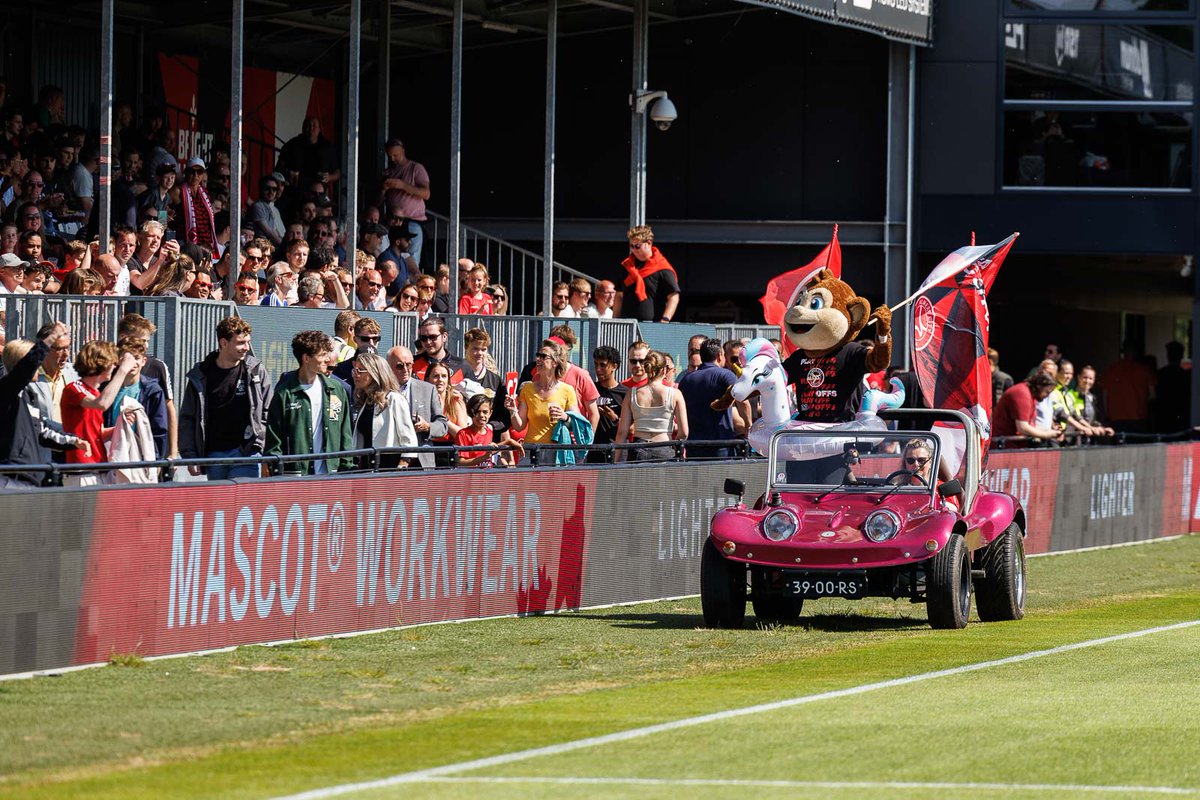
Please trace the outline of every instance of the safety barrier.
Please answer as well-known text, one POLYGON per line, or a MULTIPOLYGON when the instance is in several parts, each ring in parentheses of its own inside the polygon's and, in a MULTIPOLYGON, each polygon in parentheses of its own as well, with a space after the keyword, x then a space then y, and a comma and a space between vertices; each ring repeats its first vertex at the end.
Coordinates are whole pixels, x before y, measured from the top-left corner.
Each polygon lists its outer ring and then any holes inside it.
MULTIPOLYGON (((0 675, 105 661, 113 654, 159 655, 443 620, 560 610, 697 593, 699 560, 711 514, 733 501, 720 488, 726 476, 745 480, 750 498, 763 490, 766 477, 762 460, 543 469, 485 470, 202 483, 189 485, 11 492, 0 496, 0 518, 16 522, 0 527, 0 546, 6 554, 0 586, 0 675)), ((991 488, 1012 493, 1022 502, 1028 522, 1027 551, 1037 553, 1141 541, 1200 530, 1199 442, 1082 449, 992 453, 984 479, 991 488)))

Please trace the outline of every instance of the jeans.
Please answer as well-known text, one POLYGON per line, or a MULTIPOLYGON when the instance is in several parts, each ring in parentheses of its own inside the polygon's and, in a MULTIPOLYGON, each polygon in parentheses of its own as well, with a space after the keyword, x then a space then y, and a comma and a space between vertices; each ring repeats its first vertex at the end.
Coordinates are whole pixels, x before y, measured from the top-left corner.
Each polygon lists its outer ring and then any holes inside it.
POLYGON ((412 234, 408 251, 420 269, 421 267, 421 258, 424 235, 422 223, 411 219, 406 223, 409 230, 412 234))
MULTIPOLYGON (((256 463, 249 464, 226 464, 207 466, 206 473, 208 480, 223 480, 235 478, 251 478, 260 476, 260 466, 256 463)), ((206 454, 206 457, 215 458, 231 458, 245 455, 240 448, 236 447, 230 450, 218 451, 212 451, 206 454)))

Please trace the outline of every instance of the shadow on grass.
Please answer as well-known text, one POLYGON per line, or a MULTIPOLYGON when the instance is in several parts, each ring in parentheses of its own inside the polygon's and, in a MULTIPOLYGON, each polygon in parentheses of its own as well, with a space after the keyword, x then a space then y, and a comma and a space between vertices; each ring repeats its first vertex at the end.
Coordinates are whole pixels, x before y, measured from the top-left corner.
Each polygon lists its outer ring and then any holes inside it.
POLYGON ((845 614, 820 614, 811 616, 801 616, 794 625, 807 629, 832 632, 845 631, 877 631, 922 629, 927 627, 927 623, 923 620, 899 617, 882 617, 845 614))
MULTIPOLYGON (((774 627, 792 627, 808 630, 831 632, 850 631, 879 631, 924 629, 928 626, 924 620, 910 618, 869 616, 850 614, 819 614, 810 616, 802 615, 794 623, 783 623, 775 621, 760 621, 748 610, 745 628, 753 628, 762 625, 774 627)), ((634 613, 600 614, 584 612, 577 612, 559 616, 561 620, 584 619, 607 622, 619 628, 671 630, 687 630, 705 627, 701 614, 672 613, 634 613)))

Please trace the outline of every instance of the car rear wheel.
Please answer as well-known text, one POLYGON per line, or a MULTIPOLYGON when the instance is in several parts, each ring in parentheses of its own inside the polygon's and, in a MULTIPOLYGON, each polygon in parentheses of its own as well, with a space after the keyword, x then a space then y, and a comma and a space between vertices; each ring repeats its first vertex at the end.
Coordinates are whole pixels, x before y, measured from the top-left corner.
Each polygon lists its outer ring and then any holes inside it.
POLYGON ((724 558, 709 538, 704 545, 701 564, 701 594, 702 608, 705 625, 711 628, 739 628, 744 625, 746 606, 746 569, 744 565, 724 558))
POLYGON ((934 629, 960 629, 965 627, 969 617, 972 582, 969 552, 961 535, 952 535, 947 545, 928 562, 926 580, 926 598, 929 623, 934 629))
POLYGON ((986 576, 978 581, 976 603, 979 618, 984 621, 1006 621, 1023 619, 1026 596, 1026 566, 1022 532, 1018 524, 1014 522, 982 552, 982 566, 986 576))

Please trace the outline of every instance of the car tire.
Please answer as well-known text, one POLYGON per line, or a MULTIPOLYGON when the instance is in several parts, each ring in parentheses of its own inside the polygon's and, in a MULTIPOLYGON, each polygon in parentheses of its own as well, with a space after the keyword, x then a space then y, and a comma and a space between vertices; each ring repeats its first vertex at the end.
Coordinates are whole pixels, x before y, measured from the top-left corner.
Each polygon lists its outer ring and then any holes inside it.
POLYGON ((742 564, 731 561, 722 556, 709 538, 703 548, 701 564, 701 594, 702 608, 705 625, 711 628, 740 628, 744 626, 746 607, 746 567, 742 564))
POLYGON ((1007 621, 1023 619, 1025 611, 1026 589, 1026 563, 1022 531, 1015 521, 982 552, 982 566, 986 576, 977 581, 976 592, 976 606, 979 619, 983 621, 1007 621))
POLYGON ((972 586, 970 556, 963 537, 959 535, 951 535, 947 545, 926 563, 926 601, 929 624, 936 629, 960 629, 965 627, 969 618, 971 591, 972 586))
POLYGON ((801 615, 803 604, 803 597, 764 597, 752 599, 752 605, 755 616, 761 622, 795 623, 801 615))

